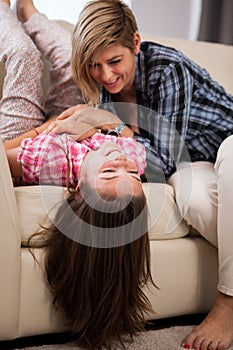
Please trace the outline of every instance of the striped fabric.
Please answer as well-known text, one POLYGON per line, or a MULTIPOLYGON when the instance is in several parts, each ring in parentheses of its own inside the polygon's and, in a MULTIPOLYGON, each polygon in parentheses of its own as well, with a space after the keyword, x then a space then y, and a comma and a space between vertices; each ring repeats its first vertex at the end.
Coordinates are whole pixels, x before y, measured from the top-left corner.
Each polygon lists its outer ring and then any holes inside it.
MULTIPOLYGON (((233 133, 233 96, 229 94, 216 82, 210 76, 207 71, 196 64, 182 53, 172 48, 149 42, 143 42, 137 60, 135 84, 138 108, 138 124, 140 128, 140 136, 136 136, 137 140, 146 146, 148 167, 152 173, 158 169, 168 178, 176 169, 177 163, 183 161, 215 161, 218 148, 224 139, 233 133)), ((101 96, 101 103, 112 103, 111 95, 103 88, 101 96)), ((110 110, 114 110, 113 104, 110 110)))

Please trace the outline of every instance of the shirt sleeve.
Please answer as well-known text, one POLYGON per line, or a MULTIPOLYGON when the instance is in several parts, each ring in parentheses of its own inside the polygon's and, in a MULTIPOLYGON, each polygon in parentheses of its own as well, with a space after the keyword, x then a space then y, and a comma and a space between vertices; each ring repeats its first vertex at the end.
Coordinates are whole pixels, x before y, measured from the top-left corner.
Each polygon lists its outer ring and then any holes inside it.
POLYGON ((22 141, 18 159, 22 166, 22 176, 25 184, 46 184, 62 186, 67 186, 68 184, 75 188, 77 183, 79 171, 83 160, 88 151, 88 147, 75 141, 66 134, 59 135, 51 134, 46 134, 42 133, 35 138, 29 138, 22 141))

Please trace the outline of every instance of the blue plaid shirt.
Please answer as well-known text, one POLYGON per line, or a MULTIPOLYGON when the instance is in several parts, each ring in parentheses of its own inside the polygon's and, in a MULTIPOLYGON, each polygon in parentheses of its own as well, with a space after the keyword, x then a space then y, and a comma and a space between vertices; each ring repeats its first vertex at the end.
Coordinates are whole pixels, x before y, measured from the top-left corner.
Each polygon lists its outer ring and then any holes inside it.
MULTIPOLYGON (((167 179, 176 169, 178 163, 184 161, 206 161, 215 162, 218 148, 223 140, 233 133, 233 96, 227 93, 224 88, 211 78, 207 71, 199 66, 183 54, 172 48, 149 42, 143 42, 137 60, 135 83, 136 96, 138 108, 138 114, 137 118, 140 134, 134 136, 138 141, 146 146, 148 167, 147 176, 149 181, 156 180, 159 174, 167 179)), ((102 88, 101 103, 107 103, 108 109, 117 114, 111 95, 106 90, 102 88)))

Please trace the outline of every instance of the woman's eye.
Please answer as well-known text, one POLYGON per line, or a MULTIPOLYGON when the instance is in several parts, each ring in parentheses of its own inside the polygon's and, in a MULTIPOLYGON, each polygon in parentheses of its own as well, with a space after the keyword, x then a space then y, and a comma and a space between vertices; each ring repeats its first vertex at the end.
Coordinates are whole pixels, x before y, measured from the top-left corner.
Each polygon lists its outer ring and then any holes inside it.
POLYGON ((102 172, 105 173, 111 173, 116 171, 112 169, 111 169, 106 169, 102 172))
POLYGON ((113 65, 120 63, 122 61, 119 59, 117 60, 111 61, 110 64, 113 65))
POLYGON ((134 174, 138 174, 138 171, 128 171, 129 173, 134 174))
POLYGON ((89 66, 89 68, 96 69, 97 69, 98 65, 97 63, 90 63, 89 66))

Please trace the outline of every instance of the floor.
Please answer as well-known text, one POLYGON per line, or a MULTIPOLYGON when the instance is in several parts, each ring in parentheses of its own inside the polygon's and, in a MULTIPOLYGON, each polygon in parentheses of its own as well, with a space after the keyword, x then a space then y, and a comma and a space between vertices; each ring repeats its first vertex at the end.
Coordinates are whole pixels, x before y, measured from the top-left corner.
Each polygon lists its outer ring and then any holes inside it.
MULTIPOLYGON (((22 338, 14 340, 8 341, 4 341, 0 342, 0 350, 9 350, 20 349, 31 346, 41 346, 47 344, 59 344, 68 342, 73 340, 69 333, 59 333, 57 334, 51 334, 22 338)), ((203 320, 206 315, 204 314, 199 314, 197 315, 190 315, 170 318, 164 319, 156 320, 146 324, 146 330, 152 330, 161 329, 173 326, 193 325, 198 324, 203 320)))

